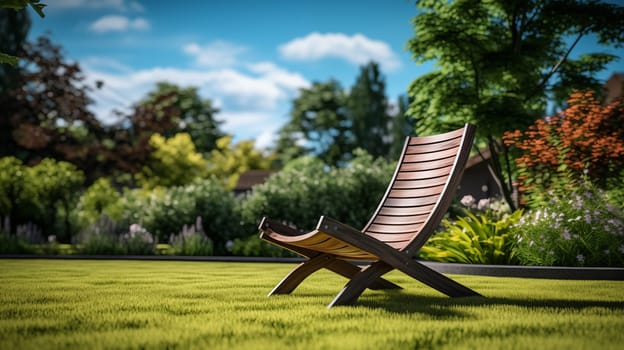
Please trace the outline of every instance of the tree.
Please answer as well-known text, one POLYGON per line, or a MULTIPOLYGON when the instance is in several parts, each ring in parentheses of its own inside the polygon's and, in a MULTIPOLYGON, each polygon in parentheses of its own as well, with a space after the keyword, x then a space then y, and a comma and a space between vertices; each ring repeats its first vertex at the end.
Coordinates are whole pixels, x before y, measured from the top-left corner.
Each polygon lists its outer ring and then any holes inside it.
MULTIPOLYGON (((43 8, 47 5, 39 3, 39 0, 11 0, 0 3, 0 34, 0 71, 0 75, 6 73, 4 65, 18 66, 19 59, 16 55, 21 43, 23 43, 30 28, 30 21, 24 7, 30 6, 40 17, 44 17, 43 8)), ((0 86, 0 93, 3 91, 0 86)))
POLYGON ((389 153, 389 159, 396 159, 402 152, 406 136, 413 135, 415 127, 414 118, 408 117, 407 112, 409 104, 409 99, 404 95, 400 95, 397 100, 397 112, 392 117, 389 134, 390 138, 389 153))
POLYGON ((36 163, 46 157, 66 160, 80 165, 82 169, 92 169, 98 161, 99 141, 105 132, 100 123, 87 108, 91 101, 87 94, 90 87, 83 83, 84 78, 78 64, 65 62, 60 47, 53 44, 48 38, 40 37, 36 42, 24 45, 24 51, 20 53, 22 63, 11 83, 12 88, 0 96, 0 127, 3 136, 0 142, 0 155, 14 155, 28 163, 36 163))
POLYGON ((508 149, 499 140, 503 132, 513 129, 524 129, 535 120, 544 116, 548 98, 557 101, 576 89, 599 88, 599 81, 592 76, 617 57, 602 53, 586 54, 575 60, 570 58, 570 54, 580 38, 591 34, 595 35, 599 44, 620 46, 624 41, 624 7, 591 0, 586 1, 564 0, 547 1, 541 0, 503 1, 462 0, 452 1, 419 0, 415 2, 421 11, 414 19, 415 35, 407 44, 417 62, 436 60, 437 69, 416 79, 410 86, 410 96, 413 100, 408 113, 418 118, 416 128, 419 135, 454 129, 466 122, 477 123, 480 141, 486 142, 492 155, 490 165, 500 180, 506 201, 513 207, 511 180, 508 149), (503 178, 504 167, 508 170, 505 182, 503 178), (574 42, 568 43, 567 39, 572 37, 574 42))
POLYGON ((387 98, 385 94, 385 82, 377 63, 371 62, 368 64, 360 67, 360 72, 348 96, 347 103, 349 113, 351 141, 354 146, 364 149, 370 154, 376 157, 382 156, 388 157, 390 140, 389 133, 390 118, 388 114, 388 105, 387 98))
POLYGON ((170 138, 166 138, 157 133, 152 135, 149 141, 153 151, 147 164, 143 167, 142 172, 137 175, 139 182, 143 187, 152 188, 159 186, 169 187, 185 185, 190 183, 195 179, 205 174, 206 168, 206 161, 201 154, 197 152, 189 134, 183 133, 179 133, 170 138))
POLYGON ((182 88, 176 85, 165 82, 160 82, 156 84, 156 89, 148 94, 148 95, 140 104, 148 104, 152 103, 160 97, 164 95, 168 96, 166 102, 176 109, 177 113, 174 117, 174 124, 172 129, 166 131, 163 135, 168 137, 181 132, 185 132, 190 135, 197 149, 200 153, 207 154, 215 147, 217 139, 224 135, 219 128, 221 123, 213 117, 219 110, 213 107, 211 100, 200 98, 197 87, 192 87, 182 88))
POLYGON ((34 187, 35 182, 31 176, 29 169, 23 165, 22 161, 14 157, 4 157, 0 159, 0 220, 4 220, 8 218, 8 224, 6 228, 10 234, 17 225, 27 222, 28 216, 29 209, 34 209, 34 198, 36 194, 34 187))
POLYGON ((337 81, 331 80, 325 83, 315 82, 310 88, 302 88, 299 95, 294 101, 287 130, 297 133, 301 133, 307 142, 305 146, 314 154, 318 156, 328 164, 334 165, 343 163, 349 159, 352 148, 349 135, 350 123, 348 117, 346 95, 337 81))
POLYGON ((78 199, 79 192, 82 188, 84 181, 84 174, 75 166, 69 162, 59 161, 49 158, 43 159, 39 164, 31 168, 33 178, 36 179, 35 187, 37 192, 37 197, 43 216, 42 229, 48 234, 55 234, 59 237, 61 241, 70 242, 73 232, 73 228, 70 221, 70 213, 78 199), (62 219, 62 227, 58 225, 57 219, 57 215, 60 215, 62 219))
POLYGON ((271 169, 274 160, 274 156, 266 156, 260 151, 254 148, 254 142, 251 140, 245 140, 236 144, 232 144, 232 136, 228 135, 217 140, 217 147, 211 151, 210 157, 208 159, 208 174, 213 175, 220 179, 224 180, 227 188, 232 189, 235 187, 241 174, 247 171, 257 169, 271 169))

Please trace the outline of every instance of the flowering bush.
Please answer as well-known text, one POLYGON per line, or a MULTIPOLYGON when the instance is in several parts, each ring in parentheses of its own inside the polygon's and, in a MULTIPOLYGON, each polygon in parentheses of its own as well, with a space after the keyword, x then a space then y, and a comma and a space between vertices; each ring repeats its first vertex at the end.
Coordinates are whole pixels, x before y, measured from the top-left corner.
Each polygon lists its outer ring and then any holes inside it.
POLYGON ((153 236, 143 227, 137 224, 132 224, 129 228, 129 232, 124 234, 120 237, 121 245, 124 249, 126 254, 137 255, 145 255, 154 254, 156 245, 156 242, 153 236))
POLYGON ((620 99, 604 107, 593 92, 578 92, 571 95, 568 101, 569 107, 558 115, 538 120, 525 131, 518 130, 503 134, 504 143, 521 152, 516 161, 521 186, 519 192, 527 196, 528 204, 535 208, 545 204, 548 200, 546 193, 550 188, 564 193, 584 176, 604 187, 610 178, 617 177, 624 165, 624 100, 620 99))
POLYGON ((538 210, 533 211, 522 217, 513 230, 517 240, 516 254, 521 263, 526 265, 589 266, 624 266, 624 212, 621 206, 617 206, 610 203, 608 195, 604 191, 597 189, 587 182, 583 182, 577 190, 565 195, 557 195, 553 194, 547 205, 538 210))
POLYGON ((197 217, 195 225, 188 226, 184 225, 181 232, 176 235, 171 235, 169 241, 173 248, 174 254, 181 255, 199 256, 212 255, 213 251, 213 243, 206 235, 203 230, 201 217, 197 217))

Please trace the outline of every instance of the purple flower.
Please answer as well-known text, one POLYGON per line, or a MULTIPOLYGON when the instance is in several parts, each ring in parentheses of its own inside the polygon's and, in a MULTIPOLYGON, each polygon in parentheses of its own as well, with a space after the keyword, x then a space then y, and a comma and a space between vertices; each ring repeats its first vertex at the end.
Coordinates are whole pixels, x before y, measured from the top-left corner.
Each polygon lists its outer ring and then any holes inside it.
POLYGON ((580 254, 576 256, 577 260, 577 261, 581 263, 584 262, 585 258, 582 254, 580 254))
POLYGON ((565 240, 569 240, 571 239, 571 235, 568 230, 567 228, 565 229, 564 230, 564 231, 562 235, 565 240))

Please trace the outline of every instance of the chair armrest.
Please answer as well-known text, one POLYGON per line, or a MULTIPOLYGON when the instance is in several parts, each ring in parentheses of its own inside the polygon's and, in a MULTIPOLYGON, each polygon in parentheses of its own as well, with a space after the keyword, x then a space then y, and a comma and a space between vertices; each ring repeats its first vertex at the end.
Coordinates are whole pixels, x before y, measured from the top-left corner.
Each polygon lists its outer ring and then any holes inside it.
POLYGON ((263 231, 271 231, 287 236, 297 236, 303 233, 292 227, 283 224, 277 221, 270 219, 264 216, 259 225, 259 229, 263 231))

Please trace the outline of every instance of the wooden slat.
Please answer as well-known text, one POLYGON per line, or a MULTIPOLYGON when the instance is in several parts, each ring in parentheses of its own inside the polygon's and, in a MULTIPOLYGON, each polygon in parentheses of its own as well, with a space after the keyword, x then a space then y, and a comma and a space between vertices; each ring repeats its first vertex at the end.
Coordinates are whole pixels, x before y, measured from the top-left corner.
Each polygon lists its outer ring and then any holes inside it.
POLYGON ((461 138, 456 138, 452 139, 443 140, 438 142, 426 144, 415 144, 408 146, 407 153, 417 152, 418 153, 422 153, 422 150, 429 149, 440 149, 440 150, 444 149, 455 148, 459 146, 461 142, 461 138))
POLYGON ((440 185, 444 185, 446 182, 446 177, 436 177, 438 178, 422 179, 414 179, 396 180, 394 184, 393 188, 398 189, 408 189, 425 188, 432 187, 440 185))
POLYGON ((413 189, 392 189, 388 195, 389 198, 400 198, 419 197, 437 195, 439 195, 444 188, 444 184, 439 186, 425 188, 413 189))
POLYGON ((372 223, 379 224, 410 224, 421 223, 425 221, 429 215, 427 214, 423 214, 419 215, 399 216, 394 216, 378 215, 372 223))
POLYGON ((420 171, 399 172, 397 175, 397 179, 401 180, 422 179, 426 179, 438 177, 448 176, 451 169, 450 165, 449 167, 441 168, 432 170, 420 171))
POLYGON ((384 203, 384 207, 413 207, 430 205, 435 204, 439 196, 431 196, 429 197, 407 198, 388 198, 384 203))
POLYGON ((456 129, 458 130, 451 131, 446 133, 428 136, 411 137, 409 144, 424 144, 437 142, 445 140, 462 136, 464 129, 456 129))
POLYGON ((384 206, 379 212, 380 215, 384 215, 391 216, 395 215, 397 216, 406 215, 410 215, 429 214, 433 208, 433 204, 429 205, 424 205, 422 206, 409 208, 409 207, 404 208, 400 207, 392 207, 384 206))
POLYGON ((422 226, 422 222, 418 224, 392 225, 378 224, 373 224, 368 227, 367 232, 386 233, 404 233, 415 232, 419 231, 422 226))
POLYGON ((442 158, 437 160, 426 162, 405 162, 399 167, 400 171, 414 171, 431 170, 445 167, 453 165, 455 160, 452 156, 447 158, 442 158))
POLYGON ((427 153, 406 154, 402 162, 419 162, 428 161, 455 156, 457 151, 457 147, 452 149, 444 150, 439 150, 427 153))

